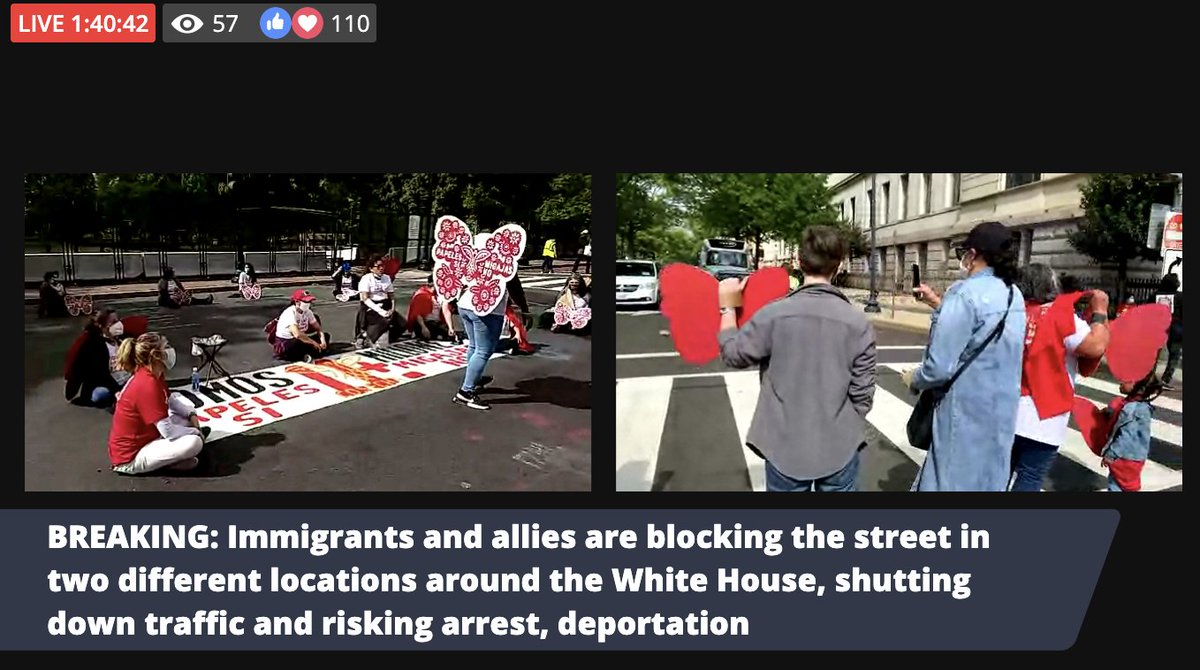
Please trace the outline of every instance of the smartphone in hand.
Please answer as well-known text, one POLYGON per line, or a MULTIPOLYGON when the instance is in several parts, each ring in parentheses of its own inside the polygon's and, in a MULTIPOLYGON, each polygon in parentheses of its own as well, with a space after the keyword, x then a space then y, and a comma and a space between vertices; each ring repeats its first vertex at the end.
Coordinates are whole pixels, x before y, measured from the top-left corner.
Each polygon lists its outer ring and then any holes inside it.
POLYGON ((921 284, 920 272, 920 268, 919 264, 912 264, 912 272, 913 282, 912 286, 914 297, 921 298, 921 293, 919 288, 921 284))

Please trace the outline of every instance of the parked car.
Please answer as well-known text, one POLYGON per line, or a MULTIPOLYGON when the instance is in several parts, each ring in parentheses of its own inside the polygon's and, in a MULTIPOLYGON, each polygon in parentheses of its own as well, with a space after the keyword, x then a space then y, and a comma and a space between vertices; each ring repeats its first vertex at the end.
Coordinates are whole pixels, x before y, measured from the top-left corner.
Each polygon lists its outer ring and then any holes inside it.
POLYGON ((659 267, 654 261, 644 260, 618 260, 616 267, 616 305, 633 306, 637 305, 658 307, 660 301, 659 288, 659 267))

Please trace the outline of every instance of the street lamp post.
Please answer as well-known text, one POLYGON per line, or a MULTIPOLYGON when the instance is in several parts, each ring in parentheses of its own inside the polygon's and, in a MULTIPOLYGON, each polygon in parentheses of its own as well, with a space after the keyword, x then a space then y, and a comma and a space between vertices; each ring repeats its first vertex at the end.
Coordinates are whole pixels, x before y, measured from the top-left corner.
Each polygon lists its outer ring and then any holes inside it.
POLYGON ((871 243, 871 248, 869 260, 870 286, 870 293, 864 311, 868 313, 880 313, 881 309, 878 302, 877 279, 876 216, 876 202, 878 195, 876 188, 876 174, 872 173, 871 195, 869 199, 869 219, 871 243))

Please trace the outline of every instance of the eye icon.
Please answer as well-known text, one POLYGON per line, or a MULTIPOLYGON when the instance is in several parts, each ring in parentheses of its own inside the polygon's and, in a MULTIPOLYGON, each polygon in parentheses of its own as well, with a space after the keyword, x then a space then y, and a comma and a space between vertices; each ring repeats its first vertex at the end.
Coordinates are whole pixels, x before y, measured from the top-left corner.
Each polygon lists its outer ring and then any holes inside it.
POLYGON ((198 17, 192 14, 184 14, 177 17, 172 21, 171 26, 177 31, 183 34, 191 34, 196 32, 204 26, 203 21, 198 17))

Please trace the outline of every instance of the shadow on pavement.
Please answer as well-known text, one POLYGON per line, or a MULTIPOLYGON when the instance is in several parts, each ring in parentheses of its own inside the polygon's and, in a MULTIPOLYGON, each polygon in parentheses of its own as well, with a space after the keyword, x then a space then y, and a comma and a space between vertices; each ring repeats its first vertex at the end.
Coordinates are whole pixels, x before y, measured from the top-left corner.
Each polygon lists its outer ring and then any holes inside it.
POLYGON ((207 445, 202 453, 200 466, 183 476, 204 478, 232 476, 241 472, 241 465, 253 459, 255 450, 264 447, 274 447, 285 441, 287 437, 276 432, 245 434, 228 437, 207 445))
POLYGON ((591 410, 591 382, 555 376, 518 381, 515 389, 488 388, 480 393, 489 396, 497 395, 512 396, 507 398, 489 399, 490 403, 494 405, 537 403, 546 403, 570 409, 591 410))

